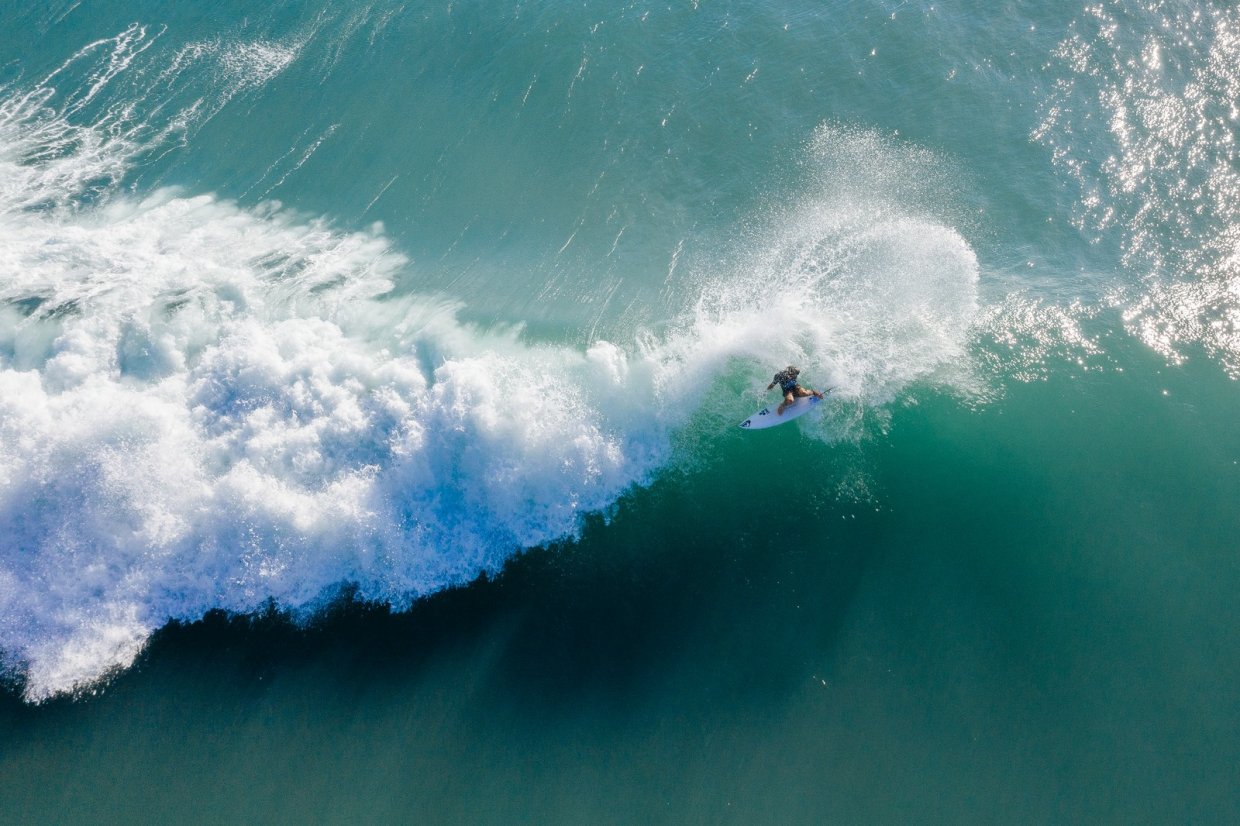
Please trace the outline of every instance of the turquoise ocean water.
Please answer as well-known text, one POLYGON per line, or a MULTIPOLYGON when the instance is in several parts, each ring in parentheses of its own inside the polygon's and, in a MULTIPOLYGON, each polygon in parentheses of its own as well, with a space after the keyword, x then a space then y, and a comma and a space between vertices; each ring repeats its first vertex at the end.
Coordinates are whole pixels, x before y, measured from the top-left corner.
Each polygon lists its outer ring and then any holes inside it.
POLYGON ((1227 2, 836 2, 186 3, 0 3, 0 784, 0 821, 855 822, 1236 822, 1240 802, 1240 11, 1227 2), (766 402, 771 373, 791 362, 830 396, 822 410, 776 430, 748 433, 735 425, 766 402))

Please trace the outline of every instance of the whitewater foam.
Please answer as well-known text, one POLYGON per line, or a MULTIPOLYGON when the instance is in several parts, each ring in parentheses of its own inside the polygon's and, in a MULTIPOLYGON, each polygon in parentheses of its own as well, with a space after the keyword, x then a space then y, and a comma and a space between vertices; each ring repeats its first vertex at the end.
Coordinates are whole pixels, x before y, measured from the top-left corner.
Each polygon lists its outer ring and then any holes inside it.
POLYGON ((603 508, 659 462, 659 424, 648 433, 619 431, 607 416, 606 395, 631 400, 624 355, 602 342, 587 352, 523 346, 511 336, 483 335, 407 296, 390 303, 410 307, 393 330, 364 327, 365 304, 381 306, 382 273, 401 261, 375 236, 342 235, 244 212, 231 204, 163 195, 159 206, 130 211, 85 235, 92 241, 123 244, 126 233, 155 232, 128 260, 100 254, 89 243, 78 246, 74 269, 49 286, 47 258, 5 287, 6 298, 38 296, 74 311, 7 319, 5 338, 14 342, 0 369, 0 428, 6 448, 0 461, 0 518, 10 555, 5 586, 3 648, 21 657, 32 697, 71 687, 131 658, 137 641, 171 617, 193 617, 212 607, 251 611, 271 596, 288 609, 308 606, 341 580, 358 584, 360 597, 404 604, 417 596, 497 568, 511 551, 574 534, 579 514, 603 508), (423 339, 441 362, 428 377, 419 358, 423 339), (283 260, 275 272, 240 262, 269 261, 277 251, 283 260), (177 217, 185 216, 211 240, 198 238, 177 217), (114 651, 98 661, 81 652, 114 651))

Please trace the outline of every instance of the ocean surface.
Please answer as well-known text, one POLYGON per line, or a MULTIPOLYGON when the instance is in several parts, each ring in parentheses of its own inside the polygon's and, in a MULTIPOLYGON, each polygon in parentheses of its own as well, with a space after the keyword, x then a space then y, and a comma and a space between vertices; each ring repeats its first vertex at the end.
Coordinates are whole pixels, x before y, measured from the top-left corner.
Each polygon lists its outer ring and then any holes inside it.
POLYGON ((1240 807, 1240 7, 1221 0, 604 2, 331 2, 0 1, 0 822, 942 823, 1237 823, 1240 807), (828 402, 793 425, 747 433, 736 424, 777 397, 765 385, 789 362, 828 402))

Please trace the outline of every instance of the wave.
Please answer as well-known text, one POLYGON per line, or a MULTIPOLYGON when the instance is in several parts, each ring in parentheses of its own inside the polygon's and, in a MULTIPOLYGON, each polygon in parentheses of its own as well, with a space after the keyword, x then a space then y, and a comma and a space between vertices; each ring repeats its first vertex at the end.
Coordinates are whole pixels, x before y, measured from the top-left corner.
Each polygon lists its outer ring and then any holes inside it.
MULTIPOLYGON (((583 514, 608 511, 631 486, 647 482, 674 460, 674 435, 693 420, 742 419, 774 369, 793 359, 844 398, 838 410, 880 408, 917 380, 953 380, 977 305, 978 263, 967 242, 892 182, 924 180, 933 158, 877 134, 824 126, 807 148, 806 192, 753 224, 748 253, 702 278, 701 298, 658 335, 644 332, 625 344, 598 340, 583 348, 529 340, 518 323, 484 329, 460 321, 460 302, 393 289, 417 281, 417 267, 389 241, 381 224, 352 232, 270 201, 249 208, 215 195, 162 187, 141 196, 121 182, 173 140, 184 141, 216 110, 295 59, 297 45, 233 45, 226 54, 256 56, 263 78, 250 67, 210 105, 166 103, 186 96, 177 66, 211 52, 177 50, 162 66, 164 104, 117 82, 142 59, 147 30, 135 27, 82 50, 73 61, 96 61, 71 84, 62 70, 26 90, 5 90, 0 101, 0 162, 10 183, 0 195, 0 579, 0 652, 32 702, 82 688, 133 662, 152 632, 172 619, 192 620, 213 609, 247 613, 272 603, 290 612, 313 612, 347 584, 361 598, 403 607, 420 597, 499 569, 514 552, 577 535, 583 514)), ((846 418, 804 427, 836 439, 851 426, 846 418)))

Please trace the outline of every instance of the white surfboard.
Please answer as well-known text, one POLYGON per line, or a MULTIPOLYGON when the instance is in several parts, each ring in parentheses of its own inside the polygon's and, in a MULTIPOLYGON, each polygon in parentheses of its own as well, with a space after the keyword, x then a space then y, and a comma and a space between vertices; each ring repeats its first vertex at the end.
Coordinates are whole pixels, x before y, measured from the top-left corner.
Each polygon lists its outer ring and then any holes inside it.
POLYGON ((739 427, 750 430, 763 429, 776 426, 800 417, 819 404, 823 400, 815 396, 796 398, 793 404, 786 407, 781 415, 777 413, 778 404, 763 408, 742 422, 739 427))

